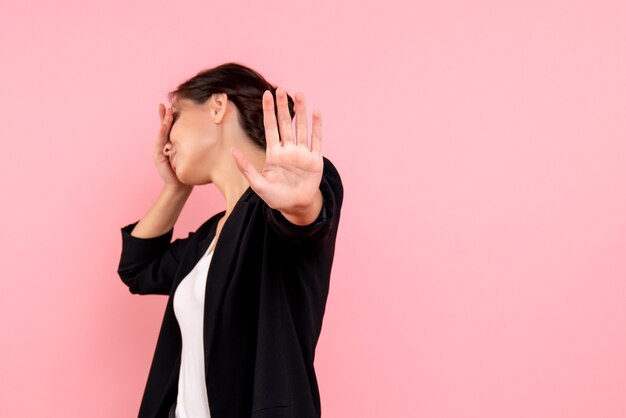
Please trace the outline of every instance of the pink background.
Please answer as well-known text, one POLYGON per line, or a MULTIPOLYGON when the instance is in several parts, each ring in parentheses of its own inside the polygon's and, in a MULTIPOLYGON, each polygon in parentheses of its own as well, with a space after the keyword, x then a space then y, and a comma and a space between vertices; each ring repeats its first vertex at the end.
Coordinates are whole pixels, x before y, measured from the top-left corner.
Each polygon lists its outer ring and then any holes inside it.
MULTIPOLYGON (((416 3, 397 0, 366 4, 354 1, 274 2, 28 2, 0 0, 2 188, 2 288, 0 304, 0 417, 136 417, 167 297, 131 295, 115 273, 121 249, 121 227, 142 217, 162 187, 151 158, 158 122, 158 102, 166 103, 166 92, 203 69, 233 60, 253 67, 292 94, 301 89, 306 95, 308 115, 319 105, 323 120, 323 153, 336 164, 344 180, 345 198, 328 303, 316 359, 324 417, 426 417, 431 418, 626 417, 626 8, 624 1, 446 1, 416 3)), ((225 205, 213 185, 196 189, 175 227, 174 237, 184 236, 225 205)))

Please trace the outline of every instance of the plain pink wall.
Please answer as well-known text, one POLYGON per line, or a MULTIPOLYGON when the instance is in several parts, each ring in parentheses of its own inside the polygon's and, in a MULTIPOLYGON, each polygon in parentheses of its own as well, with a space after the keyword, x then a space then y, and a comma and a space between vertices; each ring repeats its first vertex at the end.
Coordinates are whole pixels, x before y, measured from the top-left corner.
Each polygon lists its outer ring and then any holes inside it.
MULTIPOLYGON (((626 402, 626 4, 622 1, 445 1, 417 3, 397 0, 366 4, 357 1, 275 2, 25 2, 0 0, 2 188, 2 288, 0 304, 0 417, 136 417, 167 298, 131 295, 115 273, 121 249, 120 227, 141 217, 159 193, 161 182, 150 157, 159 120, 157 107, 170 89, 202 69, 233 60, 255 67, 272 82, 306 94, 308 115, 319 105, 323 119, 323 153, 337 165, 344 181, 345 198, 327 309, 316 358, 324 417, 425 417, 429 418, 626 417, 626 402)), ((224 206, 220 193, 212 186, 196 189, 175 228, 175 237, 184 236, 224 206)))

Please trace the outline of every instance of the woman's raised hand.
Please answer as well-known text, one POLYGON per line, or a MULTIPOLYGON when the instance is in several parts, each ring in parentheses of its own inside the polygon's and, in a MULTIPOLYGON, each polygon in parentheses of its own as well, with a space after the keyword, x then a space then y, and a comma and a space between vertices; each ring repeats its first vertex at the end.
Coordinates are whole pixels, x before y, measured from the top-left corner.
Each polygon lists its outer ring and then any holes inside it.
POLYGON ((156 140, 153 159, 159 174, 163 180, 166 187, 173 187, 174 189, 178 189, 190 191, 193 189, 193 185, 186 185, 180 182, 170 164, 169 156, 165 155, 163 151, 165 146, 169 140, 169 135, 173 119, 172 110, 171 106, 167 111, 163 104, 159 103, 160 128, 159 129, 156 140))
POLYGON ((320 109, 313 110, 311 144, 308 144, 307 120, 305 106, 304 94, 300 91, 295 94, 296 133, 294 138, 292 132, 292 122, 288 107, 287 91, 281 87, 276 90, 278 123, 275 116, 273 96, 269 90, 265 91, 262 99, 266 142, 266 158, 264 168, 260 174, 241 151, 234 147, 232 151, 237 165, 248 181, 252 189, 272 208, 290 214, 304 213, 313 206, 318 197, 324 164, 321 152, 322 127, 320 109))

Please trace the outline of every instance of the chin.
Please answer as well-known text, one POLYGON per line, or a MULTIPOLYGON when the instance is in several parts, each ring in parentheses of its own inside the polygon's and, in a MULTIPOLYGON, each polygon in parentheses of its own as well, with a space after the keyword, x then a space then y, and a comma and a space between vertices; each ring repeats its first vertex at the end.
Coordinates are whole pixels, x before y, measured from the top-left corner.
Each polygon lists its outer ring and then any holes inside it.
POLYGON ((185 174, 185 172, 176 172, 176 175, 178 179, 181 183, 186 185, 193 186, 202 185, 210 183, 210 181, 203 178, 199 178, 190 173, 185 174))
POLYGON ((185 177, 177 174, 177 177, 180 182, 185 185, 195 185, 194 183, 190 181, 185 177))
POLYGON ((177 168, 178 169, 174 169, 174 172, 177 178, 182 184, 189 185, 189 183, 184 174, 184 172, 177 168))

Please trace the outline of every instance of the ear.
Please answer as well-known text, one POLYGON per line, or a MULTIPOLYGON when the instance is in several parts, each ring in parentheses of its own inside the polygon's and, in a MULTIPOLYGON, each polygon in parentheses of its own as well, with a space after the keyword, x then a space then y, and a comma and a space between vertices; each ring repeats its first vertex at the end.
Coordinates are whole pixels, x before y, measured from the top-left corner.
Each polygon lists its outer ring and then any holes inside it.
POLYGON ((211 107, 210 105, 211 116, 214 120, 214 123, 218 124, 221 123, 226 112, 228 101, 228 97, 226 93, 214 93, 211 97, 211 107))

